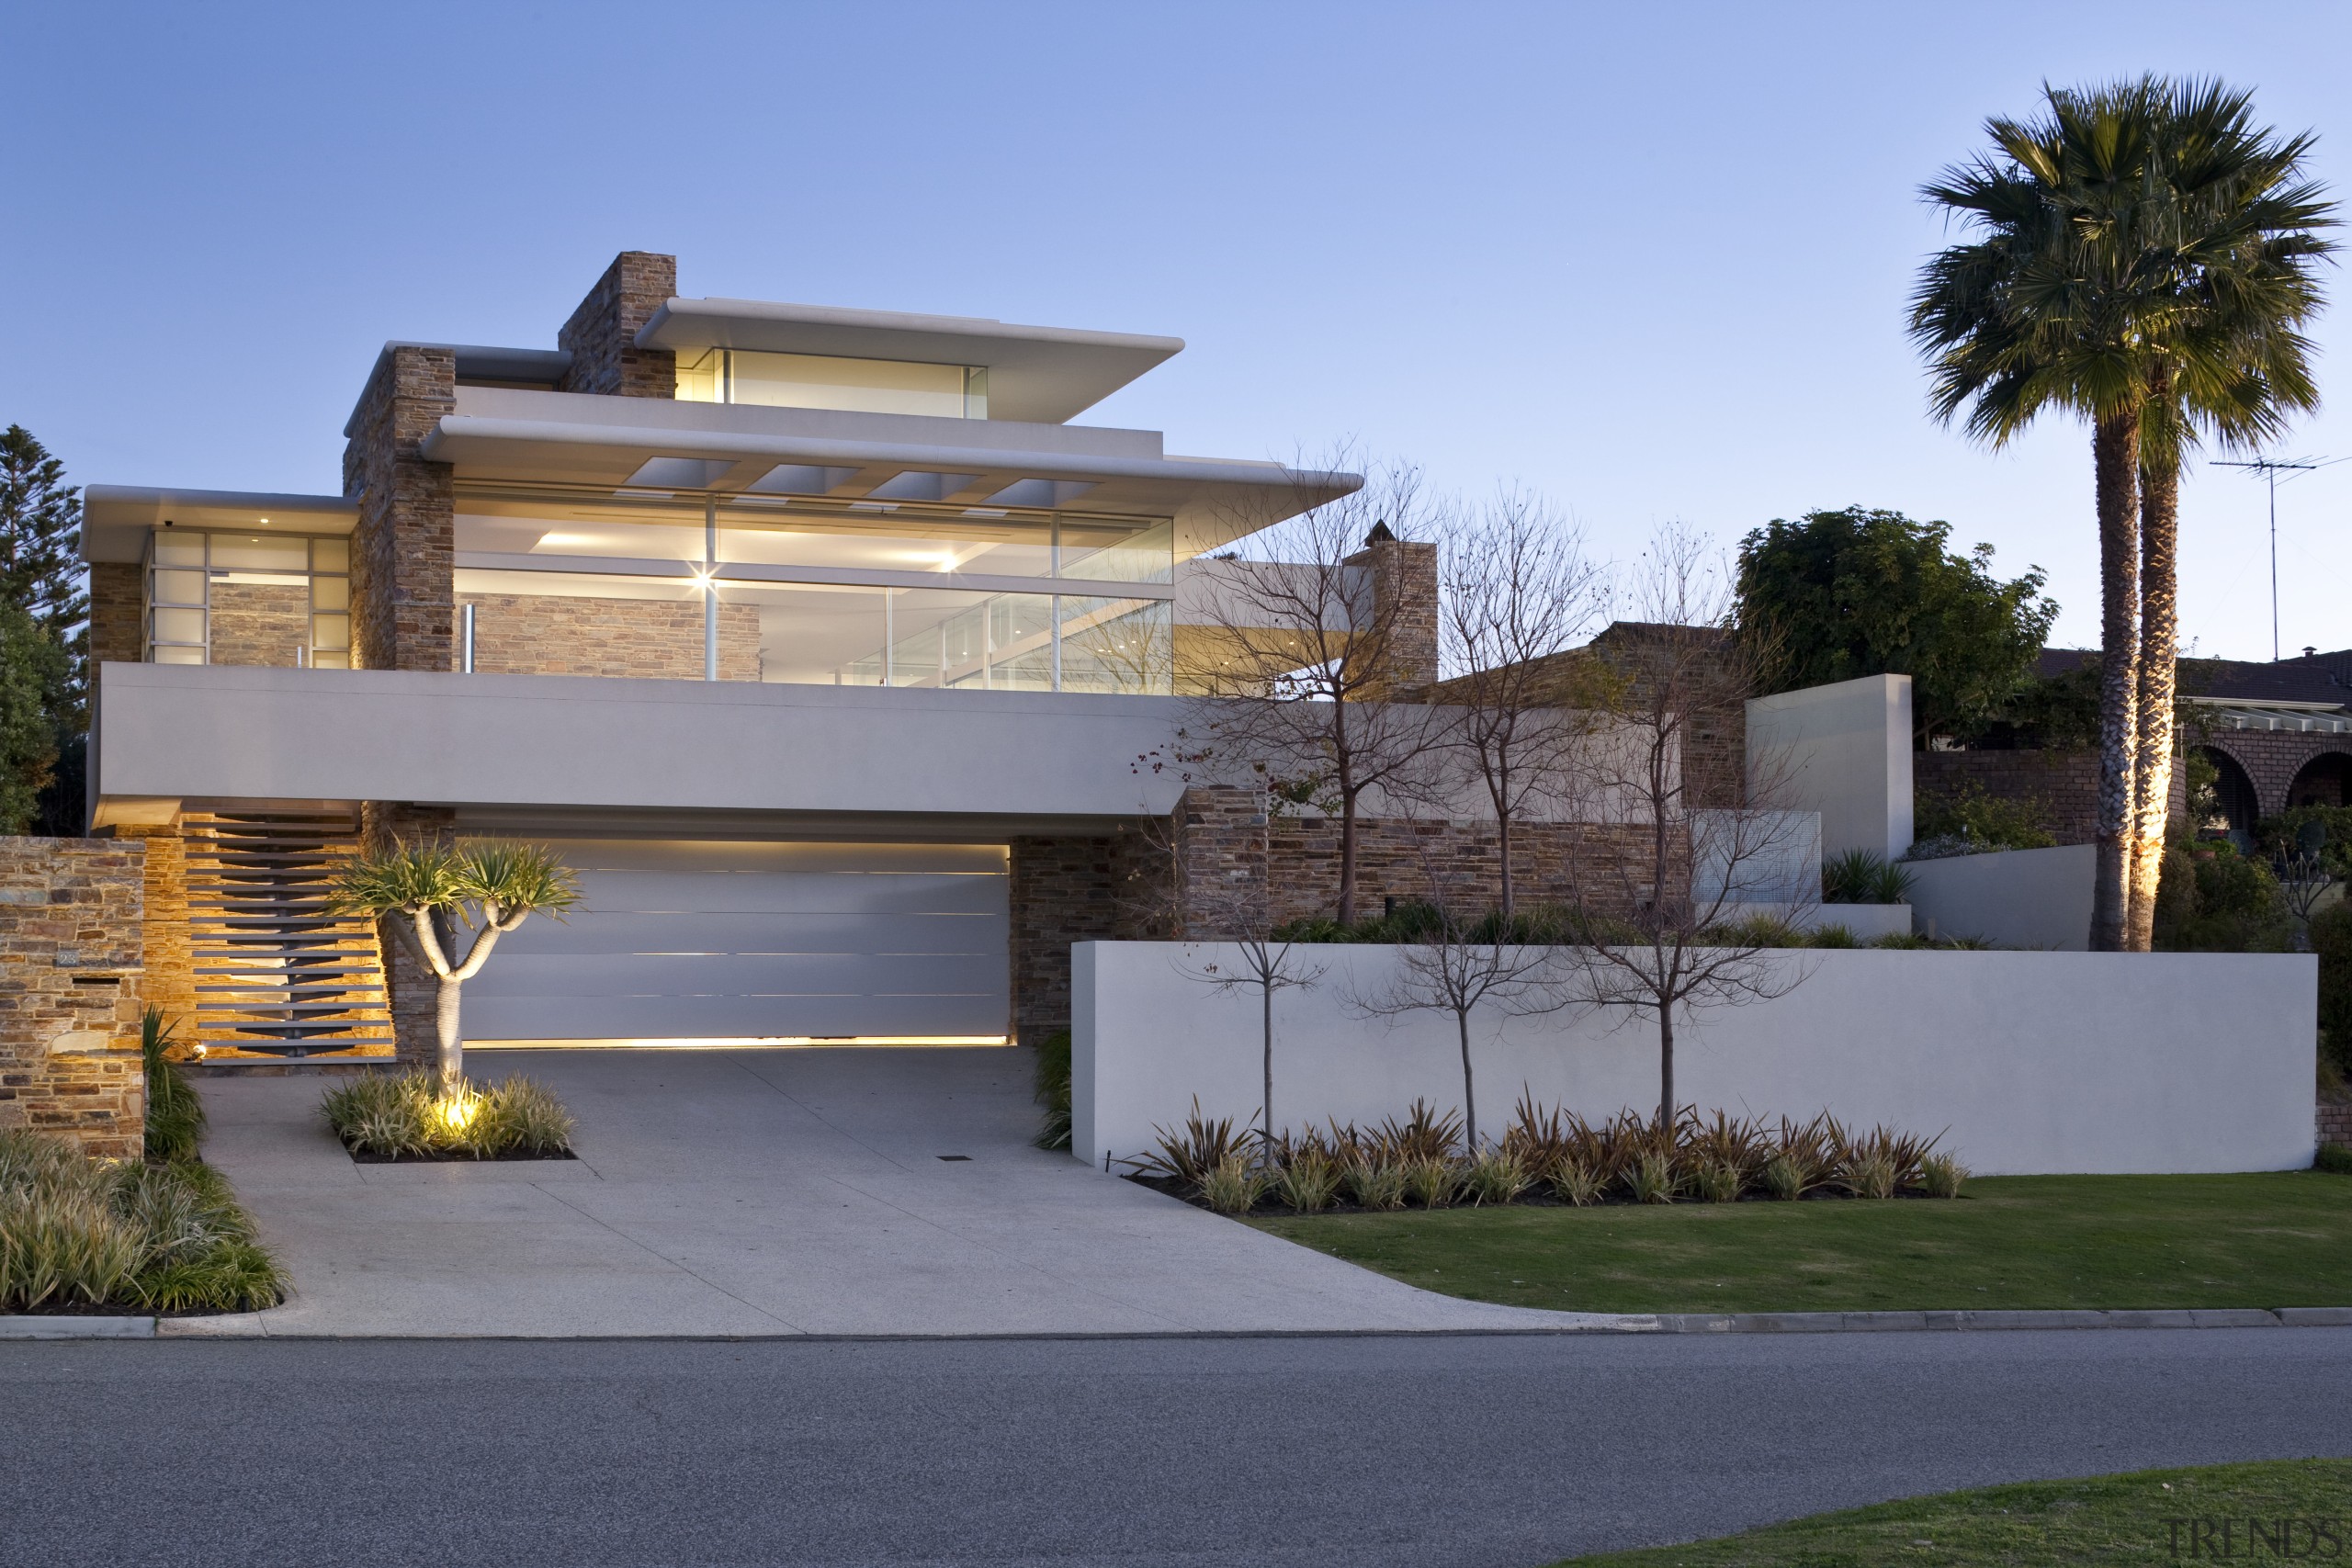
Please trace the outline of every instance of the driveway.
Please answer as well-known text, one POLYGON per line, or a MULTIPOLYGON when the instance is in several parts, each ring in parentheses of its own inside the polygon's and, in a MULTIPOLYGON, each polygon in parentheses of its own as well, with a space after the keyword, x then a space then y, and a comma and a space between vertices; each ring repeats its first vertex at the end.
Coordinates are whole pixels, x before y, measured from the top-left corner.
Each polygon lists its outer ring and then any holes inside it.
POLYGON ((294 1279, 294 1298, 267 1314, 167 1323, 166 1333, 291 1336, 568 1336, 1013 1335, 1468 1329, 1575 1325, 1579 1316, 1460 1302, 1429 1293, 1276 1239, 1028 1145, 1038 1114, 1028 1095, 1028 1054, 1006 1048, 469 1052, 477 1077, 520 1072, 550 1083, 578 1117, 578 1161, 356 1165, 315 1112, 328 1080, 312 1076, 206 1079, 207 1157, 225 1170, 294 1279))

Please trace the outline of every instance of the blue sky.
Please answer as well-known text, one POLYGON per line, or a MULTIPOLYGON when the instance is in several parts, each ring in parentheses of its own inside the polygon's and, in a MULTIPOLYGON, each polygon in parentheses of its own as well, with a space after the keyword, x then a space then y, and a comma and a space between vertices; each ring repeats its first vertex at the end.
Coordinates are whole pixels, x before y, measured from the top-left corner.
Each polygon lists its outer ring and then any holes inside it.
MULTIPOLYGON (((2066 643, 2095 637, 2096 580, 2087 433, 2059 422, 1995 457, 1931 424, 1901 316, 1917 263, 1946 237, 1917 186, 1979 145, 1985 114, 2030 109, 2039 86, 2142 71, 2216 73, 2254 88, 2267 119, 2320 132, 2319 173, 2352 196, 2352 7, 2273 3, 2243 35, 2211 5, 1737 6, 1430 5, 669 5, 19 6, 7 23, 0 143, 9 149, 0 417, 32 428, 83 481, 300 491, 338 490, 342 421, 385 337, 551 346, 555 326, 617 249, 676 253, 682 290, 1180 334, 1189 351, 1085 418, 1167 430, 1170 451, 1260 457, 1351 439, 1471 496, 1515 481, 1574 511, 1602 552, 1630 557, 1658 522, 1681 519, 1728 543, 1770 517, 1856 502, 1951 521, 1958 542, 1992 541, 2001 568, 2046 567, 2066 643)), ((2271 637, 2261 487, 2233 472, 2199 469, 2184 492, 2184 633, 2201 653, 2267 658, 2271 637)), ((2280 490, 2284 643, 2352 645, 2352 462, 2280 490)), ((2289 438, 2291 451, 2352 457, 2352 297, 2320 327, 2324 411, 2289 438)))

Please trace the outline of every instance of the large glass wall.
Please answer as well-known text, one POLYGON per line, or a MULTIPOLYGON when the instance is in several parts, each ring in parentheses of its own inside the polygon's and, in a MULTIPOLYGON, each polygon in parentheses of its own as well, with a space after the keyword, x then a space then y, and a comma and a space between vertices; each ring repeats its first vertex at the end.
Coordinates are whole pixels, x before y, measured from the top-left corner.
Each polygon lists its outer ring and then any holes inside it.
POLYGON ((1172 533, 1169 520, 795 497, 700 497, 461 486, 456 527, 458 598, 473 608, 476 671, 971 689, 1165 694, 1171 690, 1172 533))
POLYGON ((344 537, 236 534, 160 527, 152 532, 147 554, 146 656, 153 662, 288 667, 348 667, 350 648, 349 540, 344 537))

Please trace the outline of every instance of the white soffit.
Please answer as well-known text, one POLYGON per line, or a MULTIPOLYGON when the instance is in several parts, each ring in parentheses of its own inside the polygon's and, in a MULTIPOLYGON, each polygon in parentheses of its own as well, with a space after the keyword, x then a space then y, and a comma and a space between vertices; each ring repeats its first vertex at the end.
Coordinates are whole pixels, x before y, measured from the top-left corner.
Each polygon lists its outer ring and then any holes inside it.
POLYGON ((715 347, 904 362, 984 367, 989 370, 989 412, 991 419, 1048 423, 1064 423, 1182 351, 1180 338, 1012 324, 990 320, 719 299, 671 299, 659 309, 635 339, 640 346, 690 352, 715 347))
POLYGON ((83 558, 92 561, 138 561, 149 530, 168 522, 179 527, 310 535, 346 535, 356 526, 356 502, 345 497, 97 485, 84 489, 83 558))

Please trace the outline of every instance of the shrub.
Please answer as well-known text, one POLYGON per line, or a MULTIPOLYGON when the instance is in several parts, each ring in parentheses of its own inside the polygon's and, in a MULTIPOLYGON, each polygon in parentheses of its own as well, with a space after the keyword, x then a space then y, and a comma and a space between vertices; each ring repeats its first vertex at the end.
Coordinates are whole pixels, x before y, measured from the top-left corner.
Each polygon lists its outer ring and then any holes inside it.
POLYGON ((490 1158, 515 1155, 559 1156, 569 1152, 574 1120, 548 1088, 517 1074, 489 1087, 467 1079, 454 1096, 442 1093, 436 1075, 427 1070, 396 1075, 367 1074, 328 1090, 320 1109, 339 1138, 353 1154, 402 1158, 446 1157, 490 1158))
POLYGON ((2270 869, 2259 862, 2242 856, 2227 841, 2177 843, 2164 856, 2154 921, 2154 946, 2161 951, 2281 952, 2292 949, 2293 925, 2270 869))
POLYGON ((1446 1155, 1430 1155, 1411 1158, 1403 1167, 1408 1197, 1426 1209, 1436 1209, 1449 1205, 1462 1187, 1462 1173, 1453 1158, 1446 1155))
POLYGON ((1891 1199, 1896 1188, 1896 1174, 1893 1162, 1883 1155, 1867 1154, 1856 1156, 1847 1163, 1842 1179, 1850 1192, 1858 1199, 1891 1199))
POLYGON ((1915 807, 1915 843, 1908 859, 1941 858, 1951 854, 2052 847, 2056 838, 2041 825, 2047 806, 2041 801, 2020 802, 1991 795, 1978 784, 1966 781, 1949 793, 1921 796, 1915 807), (1921 854, 1922 843, 1942 852, 1921 854))
POLYGON ((1762 1173, 1762 1182, 1765 1190, 1772 1198, 1781 1201, 1794 1201, 1802 1197, 1807 1186, 1801 1167, 1785 1154, 1776 1154, 1768 1162, 1762 1173))
POLYGON ((1038 1044, 1035 1067, 1035 1093, 1036 1100, 1046 1108, 1040 1129, 1033 1142, 1043 1150, 1066 1150, 1071 1148, 1073 1118, 1071 1093, 1071 1033, 1067 1029, 1050 1033, 1038 1044))
POLYGON ((1841 923, 1828 922, 1816 927, 1811 933, 1807 945, 1818 949, 1857 949, 1862 945, 1849 928, 1841 923))
POLYGON ((1244 1154, 1252 1140, 1249 1133, 1237 1134, 1231 1118, 1204 1119, 1195 1096, 1191 1114, 1175 1134, 1155 1126, 1154 1131, 1159 1142, 1159 1150, 1128 1162, 1136 1172, 1162 1176, 1191 1190, 1199 1191, 1212 1171, 1244 1154))
POLYGON ((1342 1179, 1349 1200, 1367 1211, 1395 1211, 1406 1206, 1406 1174, 1402 1167, 1386 1159, 1361 1158, 1346 1166, 1342 1179))
POLYGON ((2301 851, 2310 839, 2318 842, 2321 864, 2328 874, 2338 879, 2352 878, 2352 807, 2307 806, 2292 807, 2259 822, 2255 829, 2256 843, 2266 858, 2275 861, 2301 851))
POLYGON ((192 1161, 148 1165, 91 1161, 64 1141, 19 1131, 0 1134, 0 1311, 81 1306, 140 1307, 163 1312, 255 1310, 276 1304, 285 1295, 284 1279, 219 1172, 192 1161))
POLYGON ((1676 1196, 1677 1184, 1670 1156, 1665 1153, 1653 1151, 1641 1154, 1627 1171, 1624 1180, 1634 1201, 1639 1203, 1671 1203, 1676 1196))
POLYGON ((2329 1143, 2319 1145, 2315 1155, 2313 1169, 2341 1175, 2352 1175, 2352 1147, 2339 1144, 2329 1143))
POLYGON ((1822 897, 1824 903, 1875 904, 1898 904, 1906 901, 1915 877, 1900 864, 1890 863, 1883 855, 1858 847, 1825 859, 1822 873, 1822 897))
POLYGON ((1948 1154, 1937 1154, 1928 1156, 1921 1163, 1922 1184, 1930 1197, 1940 1199, 1955 1199, 1970 1173, 1954 1156, 1948 1154))
POLYGON ((1235 1152, 1225 1156, 1205 1172, 1200 1183, 1200 1196, 1213 1211, 1231 1216, 1248 1213, 1257 1202, 1266 1188, 1266 1175, 1243 1154, 1235 1152))
POLYGON ((2352 1077, 2352 900, 2346 900, 2315 913, 2308 925, 2309 942, 2318 959, 2318 1022, 2321 1032, 2323 1060, 2341 1077, 2352 1077))
POLYGON ((1341 1168, 1337 1154, 1319 1135, 1310 1132, 1298 1138, 1283 1141, 1277 1152, 1278 1164, 1271 1182, 1273 1196, 1295 1210, 1307 1213, 1329 1208, 1340 1186, 1341 1168))
POLYGON ((1702 1165, 1694 1173, 1690 1186, 1701 1201, 1714 1202, 1734 1202, 1741 1196, 1745 1184, 1741 1171, 1728 1164, 1714 1162, 1702 1165))
POLYGON ((1604 1184, 1591 1168, 1572 1158, 1562 1161, 1552 1168, 1549 1184, 1554 1194, 1561 1201, 1578 1207, 1589 1206, 1599 1201, 1603 1195, 1604 1184))
POLYGON ((1481 1151, 1470 1163, 1462 1181, 1475 1205, 1509 1204, 1533 1185, 1533 1179, 1515 1154, 1506 1148, 1491 1148, 1481 1151))
POLYGON ((144 1153, 149 1160, 185 1161, 198 1158, 198 1136, 206 1120, 201 1101, 172 1054, 176 1044, 174 1026, 166 1022, 160 1010, 150 1006, 142 1013, 141 1044, 146 1095, 144 1153))

